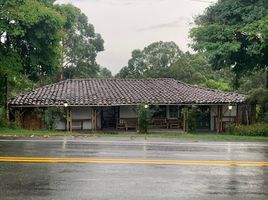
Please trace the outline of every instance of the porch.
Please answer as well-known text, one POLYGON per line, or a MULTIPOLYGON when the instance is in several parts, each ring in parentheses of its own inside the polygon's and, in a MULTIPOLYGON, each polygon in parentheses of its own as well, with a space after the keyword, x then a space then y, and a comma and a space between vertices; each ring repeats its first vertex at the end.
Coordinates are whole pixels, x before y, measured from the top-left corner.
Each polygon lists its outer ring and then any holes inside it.
MULTIPOLYGON (((59 122, 57 126, 57 130, 66 130, 70 131, 74 130, 79 131, 88 130, 103 131, 111 130, 112 131, 137 131, 138 127, 138 123, 137 106, 108 106, 106 107, 71 107, 67 109, 67 120, 65 121, 63 120, 59 122)), ((157 106, 157 110, 152 115, 150 123, 149 128, 153 130, 167 129, 174 130, 183 130, 183 116, 180 114, 178 106, 172 106, 167 105, 163 106, 157 106)))
MULTIPOLYGON (((249 124, 254 123, 254 115, 255 107, 249 107, 245 105, 201 105, 197 106, 185 105, 151 105, 148 109, 153 110, 149 126, 150 132, 164 131, 187 132, 194 126, 196 131, 215 132, 221 132, 225 131, 227 124, 233 123, 236 124, 249 124), (196 112, 194 116, 192 114, 189 108, 196 108, 196 112)), ((113 131, 120 132, 126 132, 130 131, 137 132, 138 128, 138 124, 137 105, 123 105, 121 106, 104 106, 100 107, 84 106, 75 106, 65 107, 66 117, 59 121, 56 125, 56 130, 69 131, 98 131, 109 132, 113 131)), ((15 121, 24 128, 29 129, 41 129, 44 127, 42 122, 35 113, 33 108, 21 108, 19 109, 15 109, 13 113, 15 121)))
MULTIPOLYGON (((197 112, 192 118, 194 117, 194 122, 191 122, 189 109, 193 106, 177 105, 155 105, 150 107, 147 109, 153 110, 149 126, 149 130, 153 131, 160 130, 171 130, 188 132, 189 128, 194 125, 196 130, 209 132, 212 131, 221 132, 225 130, 227 124, 232 123, 238 124, 243 122, 243 115, 238 113, 244 110, 242 106, 234 105, 236 106, 220 105, 203 105, 197 106, 197 112)), ((63 121, 61 128, 70 131, 74 130, 79 131, 85 130, 106 131, 132 131, 136 132, 138 128, 137 106, 129 106, 124 105, 124 106, 99 107, 81 108, 68 108, 69 116, 69 120, 67 117, 67 126, 63 121), (83 116, 87 116, 86 118, 81 117, 83 116), (91 116, 89 119, 88 116, 91 116)))

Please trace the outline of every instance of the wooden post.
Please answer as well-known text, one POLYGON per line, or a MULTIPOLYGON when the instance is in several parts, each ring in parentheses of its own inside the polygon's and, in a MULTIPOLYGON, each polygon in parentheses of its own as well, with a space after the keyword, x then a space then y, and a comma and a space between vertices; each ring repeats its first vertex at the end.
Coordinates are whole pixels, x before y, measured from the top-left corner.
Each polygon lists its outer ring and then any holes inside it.
POLYGON ((189 128, 188 119, 188 106, 187 108, 183 114, 183 130, 184 132, 188 132, 189 128))
POLYGON ((95 119, 94 114, 95 110, 96 109, 92 108, 91 117, 91 122, 92 130, 95 130, 95 119))
POLYGON ((7 74, 4 75, 5 81, 5 106, 4 104, 5 112, 5 116, 6 120, 9 120, 9 115, 8 100, 8 79, 7 74))
POLYGON ((256 104, 251 104, 250 112, 251 110, 250 115, 250 124, 255 124, 256 122, 256 104))
POLYGON ((239 105, 237 105, 236 110, 236 125, 239 125, 240 124, 239 111, 239 105))
POLYGON ((249 124, 249 106, 246 106, 246 122, 248 126, 249 124))
POLYGON ((94 108, 92 108, 92 119, 91 117, 92 123, 92 130, 96 130, 97 128, 97 110, 94 108))
POLYGON ((220 109, 220 132, 223 132, 223 107, 221 104, 220 109))
POLYGON ((223 115, 222 109, 222 105, 218 105, 217 108, 217 122, 216 122, 217 124, 216 129, 217 127, 217 133, 219 133, 223 131, 222 114, 223 115))
POLYGON ((72 113, 69 107, 67 110, 67 131, 73 132, 72 131, 72 113))
POLYGON ((20 127, 22 124, 22 122, 20 110, 16 109, 15 112, 15 121, 20 127))

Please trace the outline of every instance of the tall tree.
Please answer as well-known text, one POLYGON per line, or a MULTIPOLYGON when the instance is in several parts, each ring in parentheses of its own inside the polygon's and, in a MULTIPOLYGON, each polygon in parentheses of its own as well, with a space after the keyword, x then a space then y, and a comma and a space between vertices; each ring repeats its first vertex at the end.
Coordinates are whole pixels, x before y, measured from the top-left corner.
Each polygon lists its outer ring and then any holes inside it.
POLYGON ((27 75, 31 80, 36 81, 42 76, 52 75, 57 69, 59 62, 59 42, 61 38, 61 28, 64 23, 64 19, 53 7, 53 1, 37 0, 9 0, 11 1, 0 0, 0 34, 1 38, 0 47, 0 58, 1 73, 15 74, 19 72, 27 75))
POLYGON ((115 77, 122 78, 134 78, 138 79, 143 78, 172 78, 188 83, 196 85, 204 86, 216 89, 231 90, 231 82, 233 75, 229 70, 224 70, 224 69, 214 72, 211 67, 206 57, 203 53, 192 54, 188 52, 184 53, 180 50, 178 46, 173 42, 156 42, 141 50, 135 50, 132 52, 132 56, 128 62, 128 66, 123 67, 120 71, 115 77))
POLYGON ((179 48, 174 42, 163 42, 161 41, 153 43, 146 47, 142 50, 133 50, 131 59, 128 62, 128 66, 121 69, 118 76, 122 78, 153 78, 169 76, 167 75, 168 70, 177 60, 183 53, 179 48))
POLYGON ((103 44, 104 42, 100 34, 95 33, 94 26, 88 22, 88 18, 77 8, 70 4, 65 4, 61 5, 57 5, 57 9, 67 18, 66 23, 63 29, 64 34, 63 35, 61 43, 62 43, 62 61, 61 59, 62 74, 66 78, 83 78, 96 77, 99 70, 99 66, 96 62, 97 53, 104 50, 103 44))
POLYGON ((189 52, 185 52, 174 64, 170 70, 170 77, 191 84, 207 87, 215 89, 226 90, 232 90, 231 85, 234 75, 230 70, 223 69, 215 71, 211 68, 211 66, 206 57, 203 53, 191 54, 189 52))
POLYGON ((104 67, 100 67, 100 70, 98 76, 100 78, 109 78, 109 79, 113 78, 112 72, 108 69, 104 67))
POLYGON ((33 83, 38 81, 44 77, 49 77, 57 71, 59 63, 60 53, 59 49, 61 36, 61 28, 65 22, 65 20, 53 7, 54 0, 0 0, 0 78, 1 82, 0 93, 0 104, 3 104, 5 98, 7 97, 13 96, 23 91, 32 89, 33 83), (8 92, 6 92, 6 83, 3 81, 7 75, 8 85, 8 92))
POLYGON ((190 35, 193 39, 192 47, 196 50, 206 52, 213 67, 217 69, 225 67, 232 68, 238 78, 243 74, 249 71, 250 72, 261 69, 267 69, 268 61, 268 4, 267 0, 219 0, 217 3, 209 7, 204 14, 199 16, 195 21, 197 26, 192 29, 190 35))

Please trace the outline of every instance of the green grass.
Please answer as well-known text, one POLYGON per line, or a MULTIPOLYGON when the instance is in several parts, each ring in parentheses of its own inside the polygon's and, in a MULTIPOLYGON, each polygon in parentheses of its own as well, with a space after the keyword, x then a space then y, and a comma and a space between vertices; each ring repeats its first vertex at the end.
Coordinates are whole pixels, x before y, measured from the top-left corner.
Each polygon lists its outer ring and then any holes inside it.
POLYGON ((18 129, 14 129, 0 128, 0 137, 3 136, 19 136, 23 137, 34 136, 64 136, 75 135, 78 133, 62 132, 58 131, 40 130, 32 130, 18 129))
POLYGON ((0 128, 0 137, 7 137, 5 136, 14 137, 29 137, 33 136, 38 137, 68 136, 83 137, 118 137, 141 138, 177 138, 186 139, 201 140, 224 141, 257 141, 268 142, 268 137, 254 136, 241 136, 222 134, 195 134, 169 133, 165 133, 157 134, 159 133, 147 134, 124 133, 104 133, 82 132, 68 132, 58 131, 38 130, 34 130, 14 129, 10 129, 0 128))
POLYGON ((177 138, 186 139, 203 140, 222 141, 255 141, 268 142, 268 137, 254 136, 242 136, 218 134, 188 134, 190 133, 184 134, 180 133, 176 134, 172 133, 152 134, 132 134, 124 133, 126 134, 118 133, 109 134, 107 133, 98 133, 93 135, 100 137, 125 137, 138 138, 142 137, 153 138, 177 138))

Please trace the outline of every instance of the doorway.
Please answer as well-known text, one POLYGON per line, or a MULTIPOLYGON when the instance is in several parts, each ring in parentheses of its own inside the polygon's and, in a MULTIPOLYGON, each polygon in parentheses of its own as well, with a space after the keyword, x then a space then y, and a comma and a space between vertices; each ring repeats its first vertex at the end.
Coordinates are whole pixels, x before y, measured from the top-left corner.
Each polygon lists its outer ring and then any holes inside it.
POLYGON ((119 118, 119 106, 115 106, 111 107, 104 107, 101 112, 101 128, 106 129, 115 129, 117 124, 117 122, 119 118))
POLYGON ((196 118, 197 125, 197 129, 205 130, 209 130, 210 128, 210 117, 211 119, 210 114, 210 107, 208 106, 199 106, 197 110, 197 116, 196 114, 197 120, 196 118))

